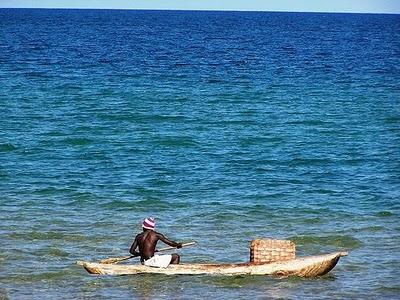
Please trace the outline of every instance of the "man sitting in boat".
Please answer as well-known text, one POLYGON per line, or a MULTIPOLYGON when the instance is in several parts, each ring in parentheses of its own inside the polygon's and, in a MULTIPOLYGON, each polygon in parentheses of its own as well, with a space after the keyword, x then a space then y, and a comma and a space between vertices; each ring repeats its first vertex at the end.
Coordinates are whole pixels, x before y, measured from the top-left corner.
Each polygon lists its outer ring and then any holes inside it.
POLYGON ((141 257, 141 263, 147 266, 162 268, 166 268, 170 264, 179 264, 180 260, 180 256, 177 254, 173 254, 161 255, 155 254, 156 250, 155 249, 158 241, 160 240, 170 246, 176 247, 178 249, 182 247, 183 244, 172 241, 168 239, 162 234, 155 231, 155 222, 154 218, 145 218, 142 225, 143 229, 143 232, 137 235, 129 251, 132 255, 141 257), (137 252, 136 250, 137 246, 139 248, 137 252))

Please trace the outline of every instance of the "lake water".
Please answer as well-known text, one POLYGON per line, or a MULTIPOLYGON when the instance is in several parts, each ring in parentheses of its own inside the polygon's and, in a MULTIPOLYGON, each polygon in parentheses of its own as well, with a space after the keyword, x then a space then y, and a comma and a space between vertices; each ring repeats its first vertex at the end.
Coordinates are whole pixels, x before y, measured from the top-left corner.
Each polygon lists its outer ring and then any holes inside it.
POLYGON ((393 299, 400 297, 400 86, 400 15, 154 11, 72 10, 26 10, 0 9, 0 299, 203 299, 209 297, 217 299, 350 299, 354 298, 393 299), (74 262, 126 255, 135 234, 139 232, 142 219, 148 216, 156 217, 158 230, 173 240, 199 242, 196 246, 179 250, 183 262, 241 262, 249 259, 249 243, 253 238, 268 237, 294 240, 299 256, 346 250, 350 252, 329 275, 314 279, 255 277, 171 276, 140 276, 106 277, 90 276, 74 262))

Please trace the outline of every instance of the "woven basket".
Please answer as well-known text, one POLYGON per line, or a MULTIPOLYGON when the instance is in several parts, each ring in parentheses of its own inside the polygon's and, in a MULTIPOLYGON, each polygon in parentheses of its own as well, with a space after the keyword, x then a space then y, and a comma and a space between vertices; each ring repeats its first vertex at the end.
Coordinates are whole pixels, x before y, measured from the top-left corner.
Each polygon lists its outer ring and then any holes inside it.
POLYGON ((265 263, 284 261, 295 259, 295 244, 291 241, 285 240, 263 239, 256 239, 251 242, 250 247, 250 262, 265 263))

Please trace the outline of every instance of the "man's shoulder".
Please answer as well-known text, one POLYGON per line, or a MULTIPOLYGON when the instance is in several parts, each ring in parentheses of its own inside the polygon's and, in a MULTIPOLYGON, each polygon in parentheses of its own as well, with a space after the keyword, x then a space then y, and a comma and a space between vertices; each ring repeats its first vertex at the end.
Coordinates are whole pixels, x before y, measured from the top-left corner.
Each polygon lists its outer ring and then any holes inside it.
POLYGON ((156 231, 152 231, 151 234, 158 236, 163 236, 163 234, 156 231))
POLYGON ((136 236, 136 239, 141 238, 139 237, 143 236, 143 232, 140 233, 139 232, 136 236))
POLYGON ((143 236, 150 236, 148 235, 155 236, 162 236, 164 235, 156 231, 152 230, 147 230, 149 231, 142 232, 137 234, 136 237, 137 238, 139 238, 143 236))

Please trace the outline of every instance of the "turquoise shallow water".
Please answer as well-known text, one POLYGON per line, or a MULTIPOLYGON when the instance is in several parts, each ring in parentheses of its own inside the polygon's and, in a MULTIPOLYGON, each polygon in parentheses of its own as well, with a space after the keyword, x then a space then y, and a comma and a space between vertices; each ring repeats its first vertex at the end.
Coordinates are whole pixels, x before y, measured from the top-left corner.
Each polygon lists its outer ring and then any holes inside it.
POLYGON ((0 297, 14 299, 97 298, 200 299, 211 297, 227 299, 378 298, 394 299, 399 297, 400 211, 400 97, 398 84, 400 80, 400 24, 398 15, 294 14, 272 13, 39 10, 0 10, 0 234, 0 297), (299 256, 347 249, 349 253, 328 276, 315 279, 290 278, 181 276, 91 277, 73 263, 77 260, 90 260, 125 255, 142 219, 150 215, 156 217, 159 230, 172 239, 183 241, 197 240, 197 246, 180 250, 184 262, 235 262, 248 260, 250 240, 261 236, 295 240, 299 256))

